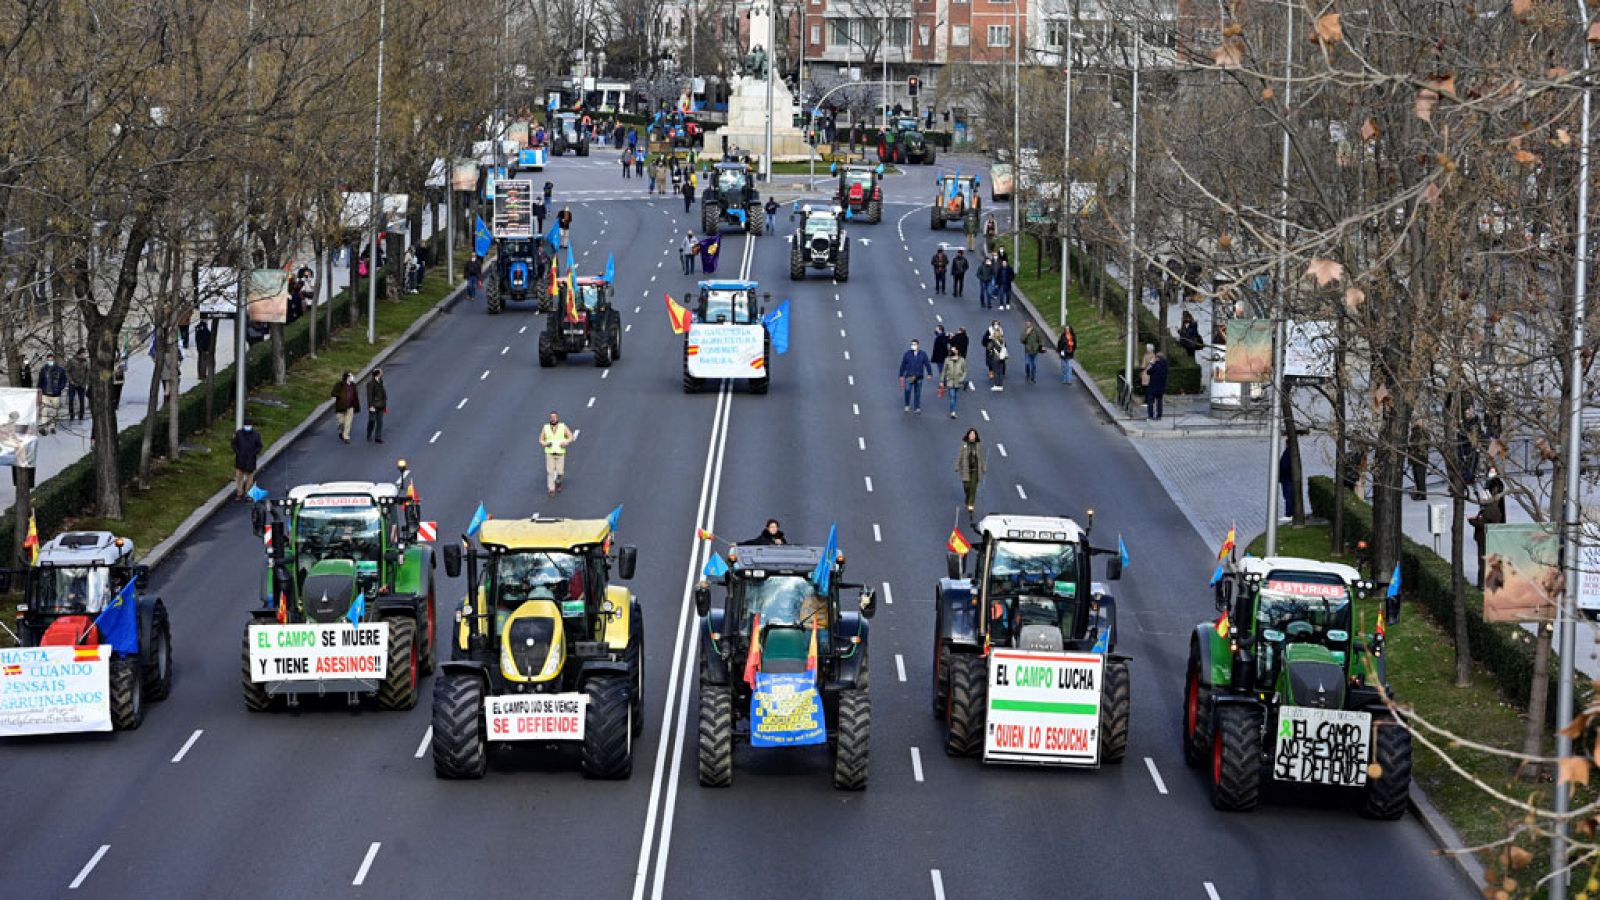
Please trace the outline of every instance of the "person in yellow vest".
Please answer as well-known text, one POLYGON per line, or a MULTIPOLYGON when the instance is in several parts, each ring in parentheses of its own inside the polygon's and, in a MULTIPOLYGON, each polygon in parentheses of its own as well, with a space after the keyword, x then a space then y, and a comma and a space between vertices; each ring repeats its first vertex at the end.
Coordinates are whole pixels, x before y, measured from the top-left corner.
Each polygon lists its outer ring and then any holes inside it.
POLYGON ((561 422, 557 412, 551 411, 548 424, 542 427, 540 435, 540 443, 545 453, 547 477, 547 496, 554 496, 563 488, 564 464, 567 447, 575 437, 565 423, 561 422))

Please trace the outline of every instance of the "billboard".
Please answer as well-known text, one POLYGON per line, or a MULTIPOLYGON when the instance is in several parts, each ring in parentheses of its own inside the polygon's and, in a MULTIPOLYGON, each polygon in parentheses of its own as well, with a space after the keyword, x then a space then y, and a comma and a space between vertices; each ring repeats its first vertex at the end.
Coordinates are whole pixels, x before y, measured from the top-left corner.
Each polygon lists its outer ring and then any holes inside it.
POLYGON ((1265 383, 1271 381, 1272 361, 1272 322, 1266 319, 1233 318, 1225 323, 1227 352, 1225 368, 1219 368, 1214 376, 1214 380, 1230 383, 1265 383))
POLYGON ((527 240, 534 237, 535 226, 533 212, 534 187, 532 180, 518 179, 509 179, 496 182, 494 198, 493 231, 495 237, 513 240, 527 240))
MULTIPOLYGON (((344 201, 340 216, 341 227, 348 231, 361 231, 371 227, 371 210, 372 204, 370 192, 344 192, 342 196, 344 201)), ((401 226, 409 211, 409 197, 405 194, 383 193, 382 198, 382 219, 380 229, 404 230, 401 226)))
POLYGON ((1558 527, 1551 523, 1491 524, 1486 526, 1483 581, 1484 587, 1484 620, 1491 622, 1528 622, 1552 620, 1565 592, 1565 578, 1560 565, 1561 539, 1558 527))

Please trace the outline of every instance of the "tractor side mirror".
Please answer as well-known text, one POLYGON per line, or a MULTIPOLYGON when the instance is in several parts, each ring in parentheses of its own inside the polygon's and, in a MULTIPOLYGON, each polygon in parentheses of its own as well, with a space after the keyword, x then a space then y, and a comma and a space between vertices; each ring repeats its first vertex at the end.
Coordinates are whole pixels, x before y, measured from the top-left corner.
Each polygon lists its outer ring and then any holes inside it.
POLYGON ((267 510, 264 505, 259 503, 252 506, 251 513, 251 521, 252 533, 259 538, 263 537, 265 533, 267 522, 267 510))
POLYGON ((1108 581, 1113 581, 1120 580, 1123 568, 1121 560, 1119 556, 1114 556, 1107 560, 1105 572, 1105 576, 1108 581))
POLYGON ((951 552, 947 552, 947 574, 950 579, 961 579, 963 576, 964 555, 951 552))
POLYGON ((859 599, 859 608, 862 616, 870 620, 875 615, 876 607, 876 598, 875 591, 869 587, 861 588, 859 599))
POLYGON ((1400 596, 1396 595, 1394 596, 1386 596, 1384 601, 1385 605, 1385 614, 1388 624, 1395 624, 1400 622, 1402 607, 1400 596))
POLYGON ((139 565, 134 568, 133 573, 137 591, 144 594, 149 588, 150 570, 148 565, 139 565))
POLYGON ((624 545, 619 549, 618 566, 620 577, 625 580, 632 579, 635 573, 637 560, 637 547, 632 545, 624 545))
POLYGON ((704 580, 700 580, 694 587, 693 592, 696 614, 701 617, 706 616, 710 610, 711 598, 709 584, 704 580))
POLYGON ((1228 611, 1232 605, 1230 595, 1232 591, 1231 580, 1223 579, 1217 582, 1214 591, 1214 606, 1219 613, 1228 611))
POLYGON ((449 577, 454 578, 459 577, 461 572, 462 550, 458 544, 449 544, 443 547, 443 552, 446 572, 449 577))

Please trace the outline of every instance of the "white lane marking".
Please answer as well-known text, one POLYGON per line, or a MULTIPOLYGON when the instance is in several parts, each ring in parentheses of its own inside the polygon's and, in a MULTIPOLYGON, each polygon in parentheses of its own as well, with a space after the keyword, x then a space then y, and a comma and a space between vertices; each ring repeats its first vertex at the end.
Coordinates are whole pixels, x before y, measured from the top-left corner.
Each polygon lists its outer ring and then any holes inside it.
POLYGON ((586 408, 592 408, 596 401, 596 397, 591 396, 588 401, 586 408))
POLYGON ((854 387, 854 380, 853 375, 847 375, 848 384, 854 387))
POLYGON ((847 336, 845 329, 840 329, 840 334, 841 338, 846 338, 847 336))
POLYGON ((867 492, 869 493, 873 492, 873 485, 872 480, 870 476, 864 476, 865 486, 867 492))
POLYGON ((920 269, 914 267, 914 274, 920 277, 920 269))
POLYGON ((883 582, 882 586, 886 605, 893 605, 892 588, 890 582, 883 582))
POLYGON ((110 849, 109 843, 100 846, 96 852, 77 874, 69 886, 69 890, 76 890, 81 886, 95 867, 110 849))
POLYGON ((436 443, 437 439, 442 435, 442 431, 436 431, 432 436, 429 441, 430 444, 436 443))
POLYGON ((528 326, 524 325, 519 328, 518 333, 521 334, 525 333, 528 326))
POLYGON ((606 229, 603 228, 599 233, 603 237, 606 233, 606 229))
POLYGON ((510 345, 506 345, 502 350, 500 355, 504 356, 508 353, 510 349, 510 345))
POLYGON ((936 321, 941 324, 943 323, 942 315, 936 314, 936 321))
POLYGON ((1152 757, 1144 757, 1145 762, 1156 788, 1161 795, 1167 795, 1168 791, 1152 757))
POLYGON ((931 297, 927 297, 927 301, 929 305, 934 305, 934 301, 931 297))
POLYGON ((664 262, 660 261, 658 261, 658 268, 661 268, 664 264, 664 262))
POLYGON ((908 254, 907 258, 908 262, 914 262, 914 258, 908 254))
POLYGON ((1021 484, 1017 484, 1016 487, 1017 492, 1022 500, 1028 500, 1027 495, 1023 488, 1021 484))
POLYGON ((851 359, 850 354, 848 350, 843 351, 844 358, 847 362, 851 359))
POLYGON ((926 290, 927 286, 925 282, 919 282, 921 289, 926 290))
POLYGON ((626 333, 631 333, 632 323, 626 325, 624 331, 626 333))
POLYGON ((609 375, 611 369, 607 368, 602 371, 602 375, 601 377, 604 381, 609 375))
POLYGON ((485 369, 480 376, 480 381, 485 381, 489 376, 492 370, 485 369))
POLYGON ((836 314, 838 318, 842 319, 843 315, 842 310, 836 310, 836 314))
POLYGON ((874 522, 872 526, 874 537, 874 542, 882 542, 881 530, 879 523, 874 522))
POLYGON ((901 654, 895 654, 895 658, 898 680, 903 683, 907 680, 903 657, 901 654))
POLYGON ((1003 443, 997 443, 997 449, 1002 457, 1007 457, 1008 454, 1004 447, 1003 443))
POLYGON ((381 846, 381 842, 372 842, 368 849, 352 883, 353 887, 363 885, 373 862, 381 846))
POLYGON ((986 410, 987 409, 980 409, 980 413, 985 421, 990 421, 990 417, 986 410))
POLYGON ((852 403, 853 414, 857 416, 861 414, 858 404, 852 403))
POLYGON ((637 305, 636 306, 633 312, 634 314, 638 314, 641 310, 641 306, 637 305))
MULTIPOLYGON (((840 299, 840 294, 835 292, 834 297, 835 302, 838 302, 840 299)), ((841 315, 842 317, 842 312, 841 315)))
POLYGON ((647 297, 648 297, 650 291, 646 290, 642 292, 642 296, 647 297))
POLYGON ((653 284, 656 280, 656 277, 658 276, 652 275, 650 279, 650 280, 653 284))
POLYGON ((864 436, 858 436, 858 449, 862 451, 866 451, 864 436))
POLYGON ((433 730, 431 724, 426 730, 414 754, 414 758, 419 759, 423 758, 430 748, 431 743, 433 736, 433 730))
POLYGON ((912 746, 910 751, 914 780, 919 783, 924 782, 920 753, 919 748, 912 746))
POLYGON ((1220 900, 1220 896, 1212 882, 1206 881, 1208 882, 1204 882, 1204 887, 1208 897, 1208 900, 1220 900))
POLYGON ((190 736, 177 753, 171 758, 170 762, 175 764, 181 762, 189 751, 204 733, 204 729, 196 729, 190 736))
POLYGON ((945 900, 945 895, 943 881, 940 869, 930 869, 934 898, 934 900, 945 900))
POLYGON ((456 407, 457 411, 461 409, 468 403, 469 398, 463 397, 456 407))

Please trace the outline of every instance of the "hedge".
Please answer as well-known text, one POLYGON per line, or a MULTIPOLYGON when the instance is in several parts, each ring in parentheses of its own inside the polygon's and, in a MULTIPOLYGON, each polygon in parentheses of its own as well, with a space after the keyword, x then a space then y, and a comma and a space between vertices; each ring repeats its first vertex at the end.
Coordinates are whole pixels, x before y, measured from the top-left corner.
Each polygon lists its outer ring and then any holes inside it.
MULTIPOLYGON (((1204 384, 1200 365, 1185 352, 1172 352, 1168 357, 1168 394, 1202 394, 1204 384)), ((1093 296, 1093 282, 1097 280, 1102 284, 1110 283, 1114 289, 1121 289, 1125 298, 1126 287, 1113 279, 1086 254, 1075 249, 1069 256, 1069 267, 1079 292, 1086 296, 1093 296)), ((1142 356, 1142 344, 1159 344, 1158 335, 1160 331, 1155 313, 1141 303, 1138 308, 1138 356, 1142 356)), ((1135 392, 1142 397, 1143 388, 1135 384, 1135 392)), ((1169 341, 1170 346, 1176 346, 1175 341, 1169 341)))
MULTIPOLYGON (((1503 696, 1517 707, 1526 711, 1534 674, 1535 636, 1518 625, 1485 622, 1483 615, 1483 592, 1468 582, 1465 589, 1465 612, 1472 659, 1494 677, 1503 696)), ((1442 630, 1453 639, 1455 627, 1451 566, 1448 560, 1403 536, 1400 565, 1405 595, 1419 599, 1442 630)), ((1338 492, 1344 506, 1344 530, 1348 542, 1372 541, 1372 508, 1347 489, 1338 492)), ((1308 490, 1313 514, 1331 520, 1334 512, 1335 494, 1333 480, 1325 475, 1309 479, 1308 490)), ((1554 719, 1555 680, 1552 673, 1548 708, 1552 723, 1554 719)))

